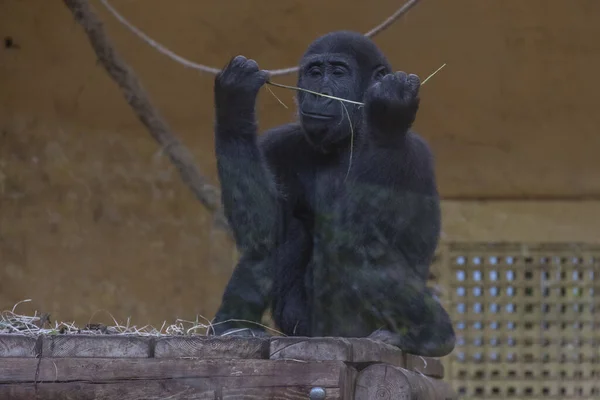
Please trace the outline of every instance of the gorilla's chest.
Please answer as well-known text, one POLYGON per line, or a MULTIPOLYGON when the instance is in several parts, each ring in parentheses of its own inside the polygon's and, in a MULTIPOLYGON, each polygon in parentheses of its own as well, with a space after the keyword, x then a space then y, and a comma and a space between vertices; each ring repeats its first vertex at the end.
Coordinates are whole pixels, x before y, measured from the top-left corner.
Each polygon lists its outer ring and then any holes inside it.
POLYGON ((345 173, 344 166, 334 165, 329 166, 323 166, 312 171, 312 173, 303 180, 303 191, 306 203, 312 214, 315 216, 331 213, 344 197, 344 179, 345 173))

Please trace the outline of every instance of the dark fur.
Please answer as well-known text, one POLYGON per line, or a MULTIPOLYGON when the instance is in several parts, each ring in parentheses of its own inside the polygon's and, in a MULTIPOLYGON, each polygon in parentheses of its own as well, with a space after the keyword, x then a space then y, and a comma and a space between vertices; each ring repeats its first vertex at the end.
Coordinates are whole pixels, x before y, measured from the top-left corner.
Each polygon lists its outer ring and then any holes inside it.
MULTIPOLYGON (((428 356, 443 356, 454 348, 454 332, 449 317, 425 285, 440 232, 440 210, 432 155, 426 142, 410 129, 419 107, 419 79, 414 75, 393 72, 386 58, 370 40, 359 34, 348 32, 336 32, 321 37, 310 46, 300 62, 298 87, 366 103, 361 107, 302 92, 297 94, 299 121, 272 129, 258 138, 254 111, 257 93, 268 77, 253 61, 237 56, 217 77, 215 83, 216 121, 216 151, 225 212, 231 224, 242 257, 225 291, 222 304, 213 322, 221 322, 231 318, 259 321, 270 304, 276 325, 287 335, 360 337, 369 336, 395 345, 408 352, 428 356), (354 132, 352 160, 350 156, 351 128, 354 132), (314 112, 332 117, 311 117, 314 112)), ((225 323, 215 326, 216 334, 240 326, 252 326, 238 323, 225 323)))

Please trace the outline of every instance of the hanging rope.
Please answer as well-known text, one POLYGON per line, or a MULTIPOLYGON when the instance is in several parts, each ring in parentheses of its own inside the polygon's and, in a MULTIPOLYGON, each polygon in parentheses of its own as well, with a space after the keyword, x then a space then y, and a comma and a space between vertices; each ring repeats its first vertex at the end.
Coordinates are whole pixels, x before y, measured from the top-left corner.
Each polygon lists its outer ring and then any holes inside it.
MULTIPOLYGON (((189 68, 195 69, 206 73, 215 74, 219 73, 221 69, 193 62, 175 53, 163 45, 157 42, 127 20, 106 0, 99 0, 116 19, 141 39, 161 53, 167 56, 177 62, 189 68)), ((408 0, 388 18, 365 34, 368 37, 373 37, 385 30, 417 4, 421 0, 408 0)), ((287 68, 277 69, 269 71, 270 76, 280 76, 296 72, 299 68, 295 66, 287 68)))

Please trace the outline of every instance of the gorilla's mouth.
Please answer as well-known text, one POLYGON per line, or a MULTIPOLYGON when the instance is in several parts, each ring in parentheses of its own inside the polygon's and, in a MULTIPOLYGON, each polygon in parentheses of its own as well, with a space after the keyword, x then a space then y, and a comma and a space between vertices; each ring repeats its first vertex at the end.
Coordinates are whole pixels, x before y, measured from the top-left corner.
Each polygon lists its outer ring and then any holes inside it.
POLYGON ((323 120, 327 120, 335 118, 333 117, 335 116, 325 114, 302 111, 302 109, 300 112, 303 116, 308 117, 314 119, 323 120))

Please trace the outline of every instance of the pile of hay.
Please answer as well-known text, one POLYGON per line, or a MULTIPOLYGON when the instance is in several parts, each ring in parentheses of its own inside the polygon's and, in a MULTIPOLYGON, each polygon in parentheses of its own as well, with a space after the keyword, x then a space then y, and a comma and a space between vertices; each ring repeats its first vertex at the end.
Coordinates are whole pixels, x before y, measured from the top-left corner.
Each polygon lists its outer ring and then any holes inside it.
POLYGON ((194 321, 189 321, 178 319, 173 324, 169 324, 165 321, 159 329, 149 325, 141 327, 131 325, 129 318, 124 325, 119 323, 112 317, 115 325, 109 325, 94 323, 89 323, 82 327, 76 326, 74 322, 51 322, 49 314, 34 312, 33 316, 23 315, 16 312, 17 305, 30 301, 25 300, 18 303, 10 310, 5 310, 0 313, 0 334, 20 334, 36 336, 41 335, 76 334, 112 334, 145 336, 178 335, 191 335, 195 334, 206 335, 211 325, 209 320, 199 317, 194 321))
MULTIPOLYGON (((212 326, 210 320, 201 316, 197 316, 195 321, 176 319, 175 323, 169 324, 165 321, 159 329, 149 325, 139 327, 132 325, 129 317, 125 324, 121 324, 108 312, 115 325, 108 325, 90 322, 83 327, 76 326, 74 322, 51 322, 49 314, 34 312, 33 316, 23 315, 16 312, 17 305, 32 301, 28 299, 17 303, 11 310, 5 310, 0 313, 0 334, 15 334, 35 336, 42 335, 77 334, 102 334, 148 336, 198 335, 207 336, 212 326)), ((273 333, 283 336, 283 333, 279 332, 266 324, 255 324, 273 333)), ((231 321, 252 323, 251 321, 233 320, 231 321)))

